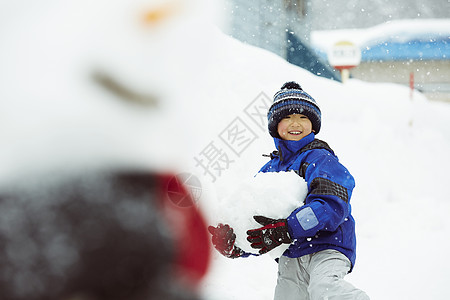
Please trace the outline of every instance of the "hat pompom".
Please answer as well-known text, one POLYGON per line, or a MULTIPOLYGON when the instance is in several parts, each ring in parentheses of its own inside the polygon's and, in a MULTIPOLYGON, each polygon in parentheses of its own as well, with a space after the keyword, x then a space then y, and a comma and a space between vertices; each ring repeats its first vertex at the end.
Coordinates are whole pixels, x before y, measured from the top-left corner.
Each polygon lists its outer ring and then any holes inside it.
POLYGON ((297 82, 291 81, 292 82, 287 82, 280 88, 283 89, 294 89, 303 90, 299 84, 297 82))

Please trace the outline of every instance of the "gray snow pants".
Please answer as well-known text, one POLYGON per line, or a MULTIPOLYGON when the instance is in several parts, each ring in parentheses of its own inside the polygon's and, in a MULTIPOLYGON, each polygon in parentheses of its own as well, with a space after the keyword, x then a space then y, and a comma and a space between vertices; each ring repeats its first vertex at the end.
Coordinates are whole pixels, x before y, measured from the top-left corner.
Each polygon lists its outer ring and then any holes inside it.
POLYGON ((279 260, 279 267, 277 284, 274 299, 277 300, 360 300, 368 300, 369 298, 366 293, 358 289, 343 279, 350 269, 351 264, 347 257, 341 253, 335 250, 325 250, 313 254, 307 255, 297 258, 290 258, 282 255, 279 260))

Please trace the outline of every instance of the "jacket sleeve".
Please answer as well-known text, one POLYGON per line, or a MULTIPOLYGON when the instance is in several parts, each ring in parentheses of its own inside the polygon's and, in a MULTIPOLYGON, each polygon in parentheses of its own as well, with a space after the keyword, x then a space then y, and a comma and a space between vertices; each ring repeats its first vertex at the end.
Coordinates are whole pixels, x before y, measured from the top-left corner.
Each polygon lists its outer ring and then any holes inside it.
POLYGON ((289 233, 293 239, 313 236, 319 231, 328 231, 333 232, 344 222, 345 222, 351 211, 349 200, 353 189, 355 185, 354 178, 344 166, 338 161, 337 157, 326 150, 314 150, 307 156, 307 162, 302 165, 304 177, 308 185, 308 193, 305 201, 305 205, 294 210, 287 219, 289 233))

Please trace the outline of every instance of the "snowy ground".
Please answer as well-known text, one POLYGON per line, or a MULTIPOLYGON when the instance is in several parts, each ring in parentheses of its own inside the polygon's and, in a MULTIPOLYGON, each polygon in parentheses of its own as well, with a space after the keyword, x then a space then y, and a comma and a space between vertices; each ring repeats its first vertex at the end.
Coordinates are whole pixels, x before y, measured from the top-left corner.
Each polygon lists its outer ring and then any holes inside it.
MULTIPOLYGON (((416 91, 411 101, 408 88, 388 83, 371 84, 352 79, 345 85, 315 76, 266 51, 245 45, 222 34, 212 26, 207 26, 210 14, 201 9, 203 1, 190 1, 192 7, 173 0, 167 7, 163 1, 139 1, 95 2, 72 1, 61 6, 49 0, 33 10, 21 10, 10 2, 3 14, 0 36, 5 46, 0 49, 0 141, 1 179, 35 169, 63 166, 67 168, 110 163, 141 163, 157 169, 162 168, 193 173, 201 179, 202 187, 199 204, 208 220, 212 221, 214 205, 229 196, 240 183, 254 175, 268 159, 260 155, 273 151, 273 143, 265 127, 264 115, 273 95, 285 81, 295 80, 318 101, 323 114, 322 129, 317 137, 328 142, 355 177, 357 185, 351 201, 357 225, 358 249, 356 266, 348 280, 367 292, 374 300, 407 299, 448 299, 446 283, 450 282, 448 252, 450 229, 450 198, 446 189, 450 164, 450 105, 428 101, 416 91), (110 75, 121 84, 139 95, 154 95, 159 101, 157 108, 124 102, 95 83, 91 76, 98 70, 110 75), (150 11, 144 24, 137 16, 144 16, 150 11)), ((267 255, 257 258, 229 260, 215 254, 201 291, 206 300, 271 300, 276 280, 276 263, 267 255)), ((33 1, 21 1, 32 5, 33 1)))

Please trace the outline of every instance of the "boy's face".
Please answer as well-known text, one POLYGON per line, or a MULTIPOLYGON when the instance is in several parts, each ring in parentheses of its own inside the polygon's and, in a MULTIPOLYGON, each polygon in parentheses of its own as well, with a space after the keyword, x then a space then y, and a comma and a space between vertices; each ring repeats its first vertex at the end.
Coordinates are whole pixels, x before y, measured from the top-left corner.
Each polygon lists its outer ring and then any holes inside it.
POLYGON ((298 141, 312 132, 312 124, 308 117, 302 114, 291 114, 282 119, 278 124, 278 133, 281 138, 285 140, 298 141))

